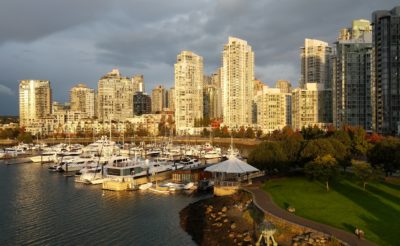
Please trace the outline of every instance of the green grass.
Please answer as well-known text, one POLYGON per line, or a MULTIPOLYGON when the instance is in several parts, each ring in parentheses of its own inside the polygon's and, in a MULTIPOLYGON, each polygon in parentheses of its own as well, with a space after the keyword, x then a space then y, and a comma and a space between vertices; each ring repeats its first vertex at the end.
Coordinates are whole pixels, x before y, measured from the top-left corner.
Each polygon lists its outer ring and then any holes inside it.
POLYGON ((366 191, 363 191, 362 186, 352 178, 341 179, 331 183, 331 190, 327 192, 324 184, 316 181, 310 181, 305 178, 297 177, 295 178, 289 178, 270 180, 265 183, 263 188, 270 193, 276 203, 281 207, 286 208, 290 205, 296 209, 296 214, 306 218, 333 226, 354 233, 355 226, 363 230, 367 239, 381 245, 399 245, 400 241, 400 186, 392 184, 386 183, 369 184, 366 191))

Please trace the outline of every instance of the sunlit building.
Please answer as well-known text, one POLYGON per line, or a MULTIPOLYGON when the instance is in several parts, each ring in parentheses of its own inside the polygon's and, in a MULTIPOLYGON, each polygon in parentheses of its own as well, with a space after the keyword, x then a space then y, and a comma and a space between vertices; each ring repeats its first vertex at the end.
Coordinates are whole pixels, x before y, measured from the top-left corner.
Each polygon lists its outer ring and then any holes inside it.
POLYGON ((287 93, 282 93, 279 88, 269 88, 266 86, 261 90, 259 90, 255 98, 256 110, 256 117, 257 127, 261 129, 265 133, 272 132, 272 131, 281 129, 287 125, 287 115, 292 113, 289 111, 287 111, 287 104, 288 102, 286 97, 287 93))
POLYGON ((305 83, 316 83, 324 85, 325 88, 331 88, 331 72, 332 47, 329 46, 328 43, 318 40, 312 39, 305 39, 304 47, 301 47, 300 51, 301 55, 301 72, 300 87, 305 88, 305 83))
POLYGON ((365 20, 354 20, 351 28, 345 28, 340 31, 339 37, 336 43, 336 55, 334 60, 333 87, 333 122, 336 127, 341 127, 345 125, 360 126, 367 130, 372 130, 371 88, 372 50, 372 29, 369 21, 365 20))
POLYGON ((123 120, 127 118, 132 117, 133 113, 133 96, 136 91, 130 78, 121 76, 118 69, 114 69, 108 73, 99 80, 98 85, 98 116, 100 120, 123 120))
POLYGON ((87 117, 91 118, 95 116, 96 108, 95 98, 96 98, 95 90, 87 87, 85 84, 79 84, 71 88, 70 93, 70 103, 71 111, 79 111, 84 113, 88 116, 87 117))
POLYGON ((222 57, 222 68, 221 73, 223 116, 223 121, 225 125, 231 128, 237 128, 243 126, 252 126, 252 109, 254 85, 254 54, 250 45, 247 44, 247 41, 233 37, 229 37, 228 43, 224 45, 222 57))
POLYGON ((303 127, 313 126, 317 126, 322 128, 326 127, 332 123, 332 90, 324 88, 323 84, 315 83, 306 83, 305 88, 297 88, 292 91, 292 128, 300 130, 303 127))
POLYGON ((203 118, 203 58, 200 56, 190 51, 182 51, 177 57, 177 61, 174 66, 175 70, 175 114, 176 130, 178 135, 192 134, 194 126, 195 120, 203 118))
POLYGON ((159 113, 163 111, 163 109, 167 107, 167 97, 165 88, 161 85, 157 85, 152 91, 151 100, 152 107, 151 105, 152 111, 154 113, 159 113))
POLYGON ((51 114, 52 100, 52 93, 49 81, 43 80, 21 80, 19 86, 19 108, 20 124, 23 126, 28 126, 36 121, 40 119, 48 116, 51 114))

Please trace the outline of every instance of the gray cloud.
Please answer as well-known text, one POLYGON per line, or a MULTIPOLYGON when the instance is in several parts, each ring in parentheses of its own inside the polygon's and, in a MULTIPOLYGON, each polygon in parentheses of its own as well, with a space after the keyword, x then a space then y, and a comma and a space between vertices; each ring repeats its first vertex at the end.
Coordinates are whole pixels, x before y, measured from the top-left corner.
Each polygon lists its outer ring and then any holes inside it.
MULTIPOLYGON (((170 86, 173 82, 173 67, 178 53, 182 50, 191 50, 204 57, 205 72, 210 73, 220 66, 222 48, 230 35, 247 40, 255 52, 256 68, 256 76, 272 86, 277 79, 289 79, 296 85, 299 75, 299 50, 306 37, 324 40, 331 43, 335 41, 338 32, 341 28, 351 25, 351 20, 361 18, 370 19, 372 11, 379 9, 390 9, 399 3, 394 0, 305 0, 301 1, 287 0, 248 1, 244 0, 203 0, 195 1, 173 0, 115 0, 72 0, 68 1, 54 0, 5 0, 0 3, 0 84, 17 92, 18 81, 22 79, 48 79, 52 81, 54 96, 56 100, 64 101, 68 100, 68 91, 71 86, 82 81, 93 87, 97 87, 97 79, 116 66, 127 76, 138 73, 144 73, 148 91, 156 84, 164 83, 170 86)), ((17 113, 17 101, 14 96, 3 94, 4 98, 0 98, 1 104, 6 96, 16 102, 14 107, 0 107, 0 114, 17 113)))

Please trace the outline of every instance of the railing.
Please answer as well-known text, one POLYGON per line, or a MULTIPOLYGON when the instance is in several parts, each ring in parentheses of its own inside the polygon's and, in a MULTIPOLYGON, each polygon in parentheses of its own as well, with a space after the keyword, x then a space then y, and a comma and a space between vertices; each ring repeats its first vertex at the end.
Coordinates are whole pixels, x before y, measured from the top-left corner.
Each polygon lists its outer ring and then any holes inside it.
POLYGON ((247 175, 244 175, 238 178, 238 181, 243 181, 259 177, 264 176, 265 176, 265 171, 258 171, 260 172, 251 173, 247 175))
POLYGON ((240 182, 234 181, 214 181, 214 186, 225 187, 236 187, 240 186, 240 182))

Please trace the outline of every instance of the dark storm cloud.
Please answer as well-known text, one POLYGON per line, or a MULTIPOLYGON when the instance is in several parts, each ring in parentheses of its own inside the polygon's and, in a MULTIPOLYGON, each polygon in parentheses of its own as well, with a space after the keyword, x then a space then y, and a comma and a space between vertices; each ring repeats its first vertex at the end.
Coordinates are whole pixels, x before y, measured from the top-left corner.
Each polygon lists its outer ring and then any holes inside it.
MULTIPOLYGON (((220 66, 222 48, 231 35, 247 40, 255 52, 256 68, 256 77, 272 85, 276 79, 289 79, 295 84, 299 77, 299 50, 306 37, 320 39, 330 43, 334 42, 340 29, 351 25, 351 20, 361 18, 370 19, 372 11, 379 9, 390 9, 399 3, 394 0, 278 0, 257 1, 235 0, 200 0, 196 1, 174 0, 67 0, 1 0, 0 8, 0 104, 7 98, 16 102, 18 79, 48 79, 52 81, 54 96, 57 100, 66 101, 68 97, 68 89, 78 82, 86 82, 92 87, 96 87, 97 79, 114 67, 120 68, 124 75, 129 76, 136 73, 144 73, 148 92, 155 84, 166 83, 169 87, 173 82, 173 65, 179 52, 183 50, 191 50, 204 57, 205 72, 210 73, 220 66)), ((15 107, 0 107, 0 114, 18 112, 15 107)))

